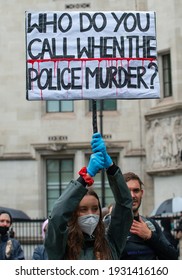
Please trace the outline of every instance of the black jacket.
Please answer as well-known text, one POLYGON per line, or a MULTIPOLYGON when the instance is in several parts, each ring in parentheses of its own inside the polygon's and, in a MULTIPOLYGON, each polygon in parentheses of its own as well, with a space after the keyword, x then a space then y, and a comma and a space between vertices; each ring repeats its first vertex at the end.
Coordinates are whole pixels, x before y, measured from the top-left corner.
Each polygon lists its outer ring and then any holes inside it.
POLYGON ((178 253, 177 251, 171 243, 167 240, 162 231, 160 227, 156 221, 152 219, 142 217, 143 221, 146 223, 151 230, 152 231, 152 235, 150 239, 145 241, 145 240, 134 234, 130 233, 129 234, 127 238, 127 242, 124 250, 122 254, 121 259, 130 260, 157 260, 155 259, 164 260, 177 260, 178 258, 178 253))
POLYGON ((23 249, 22 249, 20 244, 19 241, 14 238, 10 238, 8 234, 4 235, 0 235, 0 260, 23 260, 25 259, 23 249), (7 242, 11 242, 11 252, 9 256, 7 258, 6 254, 6 250, 7 242))

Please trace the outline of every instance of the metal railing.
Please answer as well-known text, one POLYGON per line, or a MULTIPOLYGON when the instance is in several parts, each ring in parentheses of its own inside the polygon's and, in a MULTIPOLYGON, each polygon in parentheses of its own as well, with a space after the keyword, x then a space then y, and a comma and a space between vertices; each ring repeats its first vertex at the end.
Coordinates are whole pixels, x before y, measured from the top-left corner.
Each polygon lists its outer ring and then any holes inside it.
POLYGON ((45 220, 46 219, 33 219, 35 220, 30 220, 14 221, 13 224, 13 231, 11 231, 11 236, 13 232, 14 233, 14 237, 19 241, 24 252, 25 258, 27 260, 31 260, 32 258, 33 252, 36 246, 43 243, 42 234, 42 225, 45 220))
MULTIPOLYGON (((30 220, 14 221, 13 224, 13 228, 14 236, 20 243, 24 252, 25 258, 27 260, 31 260, 33 255, 34 250, 36 246, 43 243, 42 234, 42 225, 45 220, 46 219, 34 219, 32 220, 28 219, 30 220)), ((167 216, 174 219, 174 227, 175 229, 178 223, 178 222, 181 217, 181 212, 180 215, 167 216)), ((159 223, 160 226, 161 217, 160 217, 154 216, 156 217, 152 217, 159 223)), ((166 218, 166 216, 164 217, 163 218, 166 218)))

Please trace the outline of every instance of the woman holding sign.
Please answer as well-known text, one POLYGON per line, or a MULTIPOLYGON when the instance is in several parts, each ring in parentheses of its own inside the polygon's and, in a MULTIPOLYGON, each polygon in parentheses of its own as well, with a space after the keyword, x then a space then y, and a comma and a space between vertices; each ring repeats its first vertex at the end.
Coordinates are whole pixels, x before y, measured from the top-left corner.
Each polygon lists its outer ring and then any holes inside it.
POLYGON ((132 213, 132 201, 130 193, 119 168, 112 161, 110 157, 107 153, 105 144, 100 134, 96 132, 92 138, 92 149, 94 153, 91 156, 87 167, 82 168, 79 172, 80 177, 76 180, 72 180, 54 205, 52 212, 49 218, 48 229, 46 235, 45 244, 46 250, 48 254, 48 258, 54 260, 62 259, 81 260, 94 260, 99 259, 103 260, 114 259, 119 259, 122 251, 125 245, 127 236, 133 220, 132 213), (102 168, 106 168, 109 182, 115 201, 115 206, 112 212, 112 219, 107 233, 105 233, 105 228, 102 219, 102 213, 99 198, 91 186, 94 182, 93 178, 102 168))

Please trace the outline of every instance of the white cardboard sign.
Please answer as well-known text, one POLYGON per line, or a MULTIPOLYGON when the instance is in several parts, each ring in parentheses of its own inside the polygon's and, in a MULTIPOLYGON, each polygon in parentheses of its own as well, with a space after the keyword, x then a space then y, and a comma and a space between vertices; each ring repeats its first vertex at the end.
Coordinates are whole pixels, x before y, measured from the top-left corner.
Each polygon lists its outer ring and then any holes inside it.
POLYGON ((130 99, 159 98, 159 80, 157 60, 156 28, 155 21, 155 12, 120 11, 102 12, 74 12, 43 11, 39 12, 25 12, 26 28, 26 55, 27 81, 26 96, 28 100, 68 100, 91 99, 130 99))

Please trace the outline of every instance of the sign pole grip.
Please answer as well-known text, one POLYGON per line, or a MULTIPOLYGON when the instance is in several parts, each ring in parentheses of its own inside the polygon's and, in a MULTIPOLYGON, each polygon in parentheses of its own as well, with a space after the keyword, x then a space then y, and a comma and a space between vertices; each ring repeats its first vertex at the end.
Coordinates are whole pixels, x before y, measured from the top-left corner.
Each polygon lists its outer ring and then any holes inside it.
POLYGON ((96 100, 92 100, 92 119, 93 129, 93 133, 99 132, 98 131, 97 124, 97 113, 96 100))

